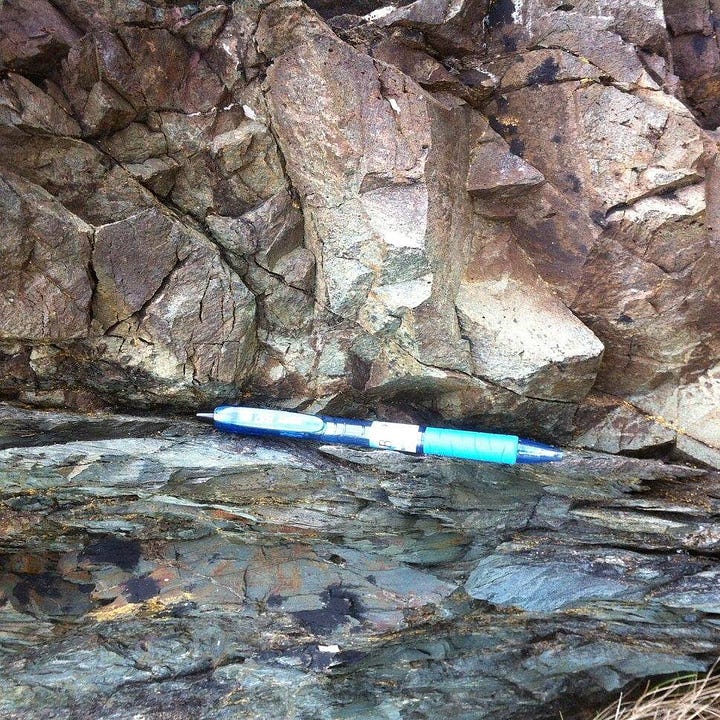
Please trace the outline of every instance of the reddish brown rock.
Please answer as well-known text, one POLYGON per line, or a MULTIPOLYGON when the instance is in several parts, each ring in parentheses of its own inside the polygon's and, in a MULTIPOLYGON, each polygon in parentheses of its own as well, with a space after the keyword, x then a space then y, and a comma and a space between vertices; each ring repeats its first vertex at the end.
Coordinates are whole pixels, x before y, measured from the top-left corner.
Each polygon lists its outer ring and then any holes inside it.
POLYGON ((14 71, 40 77, 48 75, 81 35, 80 31, 70 23, 48 0, 6 0, 0 8, 0 63, 14 71))
POLYGON ((8 171, 4 171, 0 184, 0 235, 2 239, 0 247, 0 336, 3 340, 43 343, 53 343, 86 336, 89 328, 92 282, 89 270, 93 229, 66 209, 48 193, 8 171))
MULTIPOLYGON (((137 111, 142 109, 144 104, 139 77, 135 70, 134 63, 126 48, 118 37, 106 28, 84 36, 72 47, 67 57, 62 64, 62 88, 72 104, 76 116, 83 118, 90 94, 99 82, 108 89, 104 92, 111 98, 108 102, 124 109, 127 104, 137 111), (110 96, 110 91, 114 91, 115 95, 110 96)), ((88 110, 95 110, 92 102, 88 110)), ((106 132, 116 128, 108 127, 106 132)), ((119 127, 123 126, 121 117, 119 127)), ((101 90, 95 89, 96 95, 101 90)), ((130 123, 131 117, 124 124, 130 123)))
POLYGON ((718 101, 718 88, 720 88, 720 52, 715 31, 718 10, 717 3, 706 0, 692 0, 685 2, 678 0, 665 0, 665 8, 672 50, 674 70, 681 80, 690 105, 696 112, 700 122, 707 128, 715 128, 720 122, 720 105, 718 101))
POLYGON ((218 106, 223 90, 221 83, 197 50, 191 50, 182 40, 166 30, 125 27, 120 29, 119 36, 135 67, 133 77, 138 82, 144 105, 150 110, 175 110, 188 113, 208 111, 218 106))
POLYGON ((56 9, 36 1, 33 16, 14 2, 5 2, 0 47, 7 74, 0 87, 1 162, 56 216, 97 235, 91 265, 80 263, 96 295, 58 346, 37 337, 60 332, 51 322, 22 335, 26 318, 10 318, 3 351, 12 395, 35 403, 98 402, 185 406, 196 398, 251 394, 258 402, 364 414, 383 403, 558 439, 575 434, 584 443, 620 452, 675 451, 709 464, 720 463, 715 419, 720 297, 716 275, 719 220, 715 139, 697 126, 711 124, 718 49, 711 31, 714 4, 665 2, 668 29, 660 0, 553 3, 548 0, 517 2, 312 2, 285 0, 170 6, 140 1, 105 4, 66 0, 56 9))

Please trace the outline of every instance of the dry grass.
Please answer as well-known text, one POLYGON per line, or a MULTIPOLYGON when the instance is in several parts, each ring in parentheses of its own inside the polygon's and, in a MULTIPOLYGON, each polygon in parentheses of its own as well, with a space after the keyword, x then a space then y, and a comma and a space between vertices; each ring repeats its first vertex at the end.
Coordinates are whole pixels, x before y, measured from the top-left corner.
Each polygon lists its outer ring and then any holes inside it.
POLYGON ((636 701, 624 701, 623 697, 595 717, 595 720, 720 720, 720 673, 714 672, 719 668, 717 663, 707 675, 682 676, 654 686, 649 686, 636 701))

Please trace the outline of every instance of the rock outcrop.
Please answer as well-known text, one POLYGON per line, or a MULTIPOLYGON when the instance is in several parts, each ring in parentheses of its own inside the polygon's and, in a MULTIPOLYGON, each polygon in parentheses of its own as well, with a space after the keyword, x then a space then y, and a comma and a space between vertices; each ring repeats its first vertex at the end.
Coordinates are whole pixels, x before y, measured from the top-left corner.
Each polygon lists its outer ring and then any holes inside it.
POLYGON ((2 205, 0 259, 0 392, 4 398, 42 407, 187 409, 236 400, 329 412, 403 414, 497 427, 626 454, 661 452, 720 467, 719 366, 720 348, 719 207, 716 124, 717 44, 712 34, 713 2, 592 2, 418 0, 386 6, 369 0, 341 2, 287 0, 189 4, 6 0, 0 8, 0 201, 2 205))
POLYGON ((0 713, 7 719, 113 720, 137 715, 154 719, 316 717, 435 719, 451 710, 457 717, 508 720, 583 717, 644 677, 704 670, 720 653, 719 549, 720 479, 717 473, 659 462, 579 451, 558 466, 501 466, 234 436, 190 422, 151 417, 77 416, 0 408, 0 713))

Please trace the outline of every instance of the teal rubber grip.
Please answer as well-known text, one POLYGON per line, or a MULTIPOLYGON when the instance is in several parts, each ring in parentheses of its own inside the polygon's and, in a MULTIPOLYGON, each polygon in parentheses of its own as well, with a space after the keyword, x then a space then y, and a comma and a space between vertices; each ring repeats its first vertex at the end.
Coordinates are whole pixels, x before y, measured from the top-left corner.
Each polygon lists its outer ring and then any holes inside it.
POLYGON ((518 444, 519 440, 517 436, 427 427, 423 433, 422 446, 424 454, 508 464, 515 464, 517 460, 518 444))

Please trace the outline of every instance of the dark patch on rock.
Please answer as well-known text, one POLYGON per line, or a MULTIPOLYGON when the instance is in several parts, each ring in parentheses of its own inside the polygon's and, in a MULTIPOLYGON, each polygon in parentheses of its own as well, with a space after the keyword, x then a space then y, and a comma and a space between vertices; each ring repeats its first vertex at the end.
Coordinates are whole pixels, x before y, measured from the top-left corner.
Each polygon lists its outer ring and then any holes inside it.
POLYGON ((580 179, 576 175, 572 173, 566 173, 566 178, 569 183, 572 190, 577 193, 582 189, 582 183, 580 179))
POLYGON ((466 85, 473 88, 482 86, 484 82, 488 79, 487 75, 474 68, 468 68, 461 71, 458 78, 466 85))
POLYGON ((695 54, 698 58, 703 55, 707 48, 709 38, 703 35, 699 34, 695 34, 692 38, 692 44, 693 50, 695 54))
POLYGON ((351 380, 350 381, 352 387, 359 390, 363 390, 369 381, 371 369, 371 364, 362 358, 355 354, 351 354, 349 366, 351 380))
MULTIPOLYGON (((89 610, 92 604, 89 596, 96 586, 92 583, 71 582, 63 578, 54 561, 40 572, 31 571, 27 572, 10 573, 4 576, 0 572, 0 586, 8 586, 15 607, 36 617, 73 618, 81 615, 89 610)), ((29 565, 38 560, 37 556, 29 556, 25 558, 29 565)), ((0 630, 0 646, 2 633, 0 630)))
POLYGON ((140 558, 141 546, 137 541, 113 536, 106 536, 90 543, 80 554, 80 561, 89 562, 95 564, 113 564, 124 570, 130 571, 136 566, 140 558))
POLYGON ((525 145, 523 141, 517 137, 513 137, 509 143, 509 149, 511 153, 519 157, 523 157, 525 149, 525 145))
POLYGON ((266 603, 268 607, 280 607, 284 601, 284 597, 278 594, 272 594, 267 599, 266 603))
POLYGON ((375 501, 385 504, 390 504, 390 497, 387 491, 383 488, 379 488, 373 491, 372 496, 375 501))
POLYGON ((512 0, 494 0, 489 9, 486 19, 486 23, 489 28, 496 27, 507 24, 512 23, 515 6, 512 0))
POLYGON ((326 671, 333 663, 334 659, 337 654, 330 651, 321 649, 317 645, 313 645, 308 647, 304 656, 305 656, 308 669, 316 671, 326 671))
POLYGON ((502 37, 503 48, 507 52, 515 52, 518 47, 518 43, 516 38, 512 34, 505 33, 502 37))
POLYGON ((179 618, 190 616, 194 614, 198 607, 197 603, 193 601, 182 601, 172 605, 167 614, 172 617, 179 618))
POLYGON ((532 85, 549 84, 555 81, 559 72, 560 67, 553 57, 548 57, 532 71, 528 74, 528 83, 532 85))
POLYGON ((331 585, 319 596, 324 607, 320 609, 297 611, 290 614, 307 630, 317 635, 323 635, 331 632, 336 628, 351 619, 362 620, 363 606, 358 596, 340 585, 331 585))
POLYGON ((160 593, 160 585, 154 578, 148 577, 143 577, 139 578, 132 578, 125 583, 125 596, 129 602, 135 603, 142 602, 156 596, 160 593))
POLYGON ((20 582, 18 582, 13 591, 13 595, 22 605, 26 606, 30 604, 32 591, 47 598, 61 598, 61 593, 56 584, 57 578, 53 573, 48 572, 44 572, 36 575, 25 574, 20 582))
POLYGON ((490 116, 488 119, 491 128, 496 132, 502 135, 506 128, 505 124, 500 121, 496 116, 490 116))
POLYGON ((506 123, 496 116, 492 116, 488 118, 491 128, 503 137, 507 139, 508 136, 512 136, 517 134, 517 127, 511 123, 506 123))
POLYGON ((351 649, 342 651, 333 657, 332 667, 355 665, 366 657, 367 657, 367 653, 360 651, 351 649))

